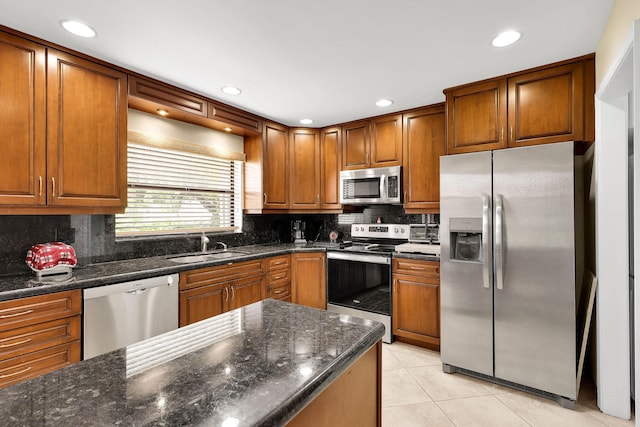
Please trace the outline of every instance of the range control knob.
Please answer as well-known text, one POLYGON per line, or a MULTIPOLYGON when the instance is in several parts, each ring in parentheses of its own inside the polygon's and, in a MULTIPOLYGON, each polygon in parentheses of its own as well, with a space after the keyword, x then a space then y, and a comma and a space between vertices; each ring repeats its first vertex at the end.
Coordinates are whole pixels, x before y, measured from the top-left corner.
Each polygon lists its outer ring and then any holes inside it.
POLYGON ((402 233, 400 234, 404 234, 405 232, 405 228, 401 228, 400 232, 402 233))
POLYGON ((399 231, 399 230, 396 226, 394 229, 394 233, 396 233, 396 235, 399 231))

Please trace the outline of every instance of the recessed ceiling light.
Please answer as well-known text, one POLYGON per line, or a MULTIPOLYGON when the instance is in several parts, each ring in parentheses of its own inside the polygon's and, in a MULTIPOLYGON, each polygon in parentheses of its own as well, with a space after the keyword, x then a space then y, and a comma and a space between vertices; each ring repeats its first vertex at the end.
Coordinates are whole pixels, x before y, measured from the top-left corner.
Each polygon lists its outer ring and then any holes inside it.
POLYGON ((492 40, 491 44, 495 47, 504 47, 512 44, 519 40, 521 36, 521 32, 510 30, 501 33, 492 40))
POLYGON ((228 95, 238 95, 242 92, 241 91, 239 88, 231 86, 226 86, 221 89, 223 93, 227 94, 228 95))
POLYGON ((376 104, 379 107, 385 107, 389 106, 394 103, 393 102, 392 100, 385 99, 381 99, 377 101, 376 104))
POLYGON ((305 118, 300 120, 300 123, 305 125, 309 125, 313 123, 313 120, 311 119, 305 118))
POLYGON ((156 111, 158 115, 165 117, 169 115, 169 112, 167 110, 163 109, 157 109, 156 111))
POLYGON ((60 21, 60 25, 67 31, 75 35, 82 37, 88 38, 92 38, 96 36, 96 31, 89 26, 83 23, 77 21, 71 20, 64 20, 60 21))

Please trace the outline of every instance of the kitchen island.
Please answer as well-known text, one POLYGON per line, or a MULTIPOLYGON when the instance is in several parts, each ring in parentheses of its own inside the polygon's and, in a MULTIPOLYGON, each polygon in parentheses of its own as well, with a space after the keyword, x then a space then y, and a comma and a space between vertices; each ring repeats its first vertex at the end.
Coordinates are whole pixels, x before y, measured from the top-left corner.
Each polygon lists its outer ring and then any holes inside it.
POLYGON ((267 299, 47 374, 0 390, 0 410, 3 425, 19 426, 170 425, 242 426, 304 425, 313 419, 313 425, 347 425, 358 419, 357 425, 380 425, 381 343, 384 327, 378 323, 283 302, 267 299))

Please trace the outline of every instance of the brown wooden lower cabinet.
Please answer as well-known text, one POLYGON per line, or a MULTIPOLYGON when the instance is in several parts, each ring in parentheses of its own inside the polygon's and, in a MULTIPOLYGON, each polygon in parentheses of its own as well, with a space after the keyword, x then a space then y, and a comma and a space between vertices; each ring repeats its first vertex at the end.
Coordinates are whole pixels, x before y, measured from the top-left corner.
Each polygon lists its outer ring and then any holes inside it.
POLYGON ((381 390, 382 386, 381 371, 381 340, 355 362, 288 423, 287 427, 309 426, 324 427, 347 426, 359 426, 366 427, 381 426, 381 390))
POLYGON ((393 263, 393 309, 392 330, 396 339, 438 350, 440 345, 440 319, 439 262, 403 259, 394 258, 393 263))
POLYGON ((264 276, 262 264, 262 260, 255 260, 235 263, 228 265, 204 268, 180 273, 179 284, 180 288, 179 305, 179 327, 185 326, 231 310, 262 300, 264 291, 264 276))
POLYGON ((291 254, 291 280, 292 302, 303 305, 315 308, 326 309, 326 261, 325 253, 321 252, 303 252, 291 254))
POLYGON ((81 333, 81 311, 82 297, 80 289, 0 302, 0 388, 56 370, 60 368, 80 361, 81 349, 80 343, 81 333))
POLYGON ((288 254, 284 255, 276 256, 265 259, 266 280, 265 289, 265 298, 271 298, 291 302, 291 256, 288 254))

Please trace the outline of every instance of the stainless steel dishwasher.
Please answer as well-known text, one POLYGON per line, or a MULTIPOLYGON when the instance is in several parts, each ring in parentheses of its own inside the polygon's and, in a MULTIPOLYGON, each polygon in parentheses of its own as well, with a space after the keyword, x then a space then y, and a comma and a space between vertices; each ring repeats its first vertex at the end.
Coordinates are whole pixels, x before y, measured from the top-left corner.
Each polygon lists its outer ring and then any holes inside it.
POLYGON ((83 329, 84 333, 83 346, 83 359, 87 359, 178 328, 178 274, 164 276, 93 288, 85 289, 83 293, 84 304, 83 329))

